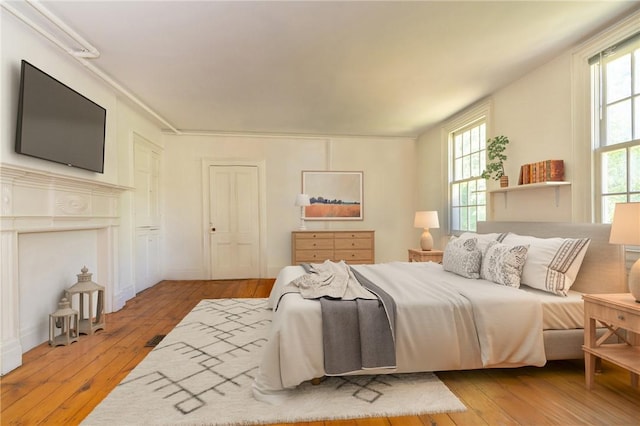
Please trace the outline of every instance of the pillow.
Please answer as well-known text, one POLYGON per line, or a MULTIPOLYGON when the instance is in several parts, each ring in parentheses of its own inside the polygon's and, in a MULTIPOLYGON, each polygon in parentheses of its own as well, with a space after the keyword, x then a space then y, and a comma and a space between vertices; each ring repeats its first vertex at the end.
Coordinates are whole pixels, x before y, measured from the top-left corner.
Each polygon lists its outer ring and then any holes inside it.
POLYGON ((574 282, 582 263, 590 242, 589 238, 572 239, 568 238, 540 238, 509 233, 503 241, 509 244, 526 244, 530 245, 527 259, 522 274, 522 283, 534 288, 558 295, 565 296, 574 282))
POLYGON ((497 241, 491 241, 488 245, 483 257, 481 269, 481 278, 490 281, 503 285, 518 288, 520 285, 522 271, 526 261, 528 248, 526 245, 517 245, 513 246, 501 243, 497 241))
POLYGON ((454 237, 452 237, 445 247, 442 262, 444 271, 445 270, 467 278, 479 279, 482 256, 481 252, 477 247, 477 238, 470 238, 465 240, 454 237))
POLYGON ((493 233, 481 234, 470 232, 464 232, 458 237, 461 239, 477 238, 477 248, 483 253, 485 252, 488 245, 491 241, 497 241, 502 242, 507 233, 493 233))

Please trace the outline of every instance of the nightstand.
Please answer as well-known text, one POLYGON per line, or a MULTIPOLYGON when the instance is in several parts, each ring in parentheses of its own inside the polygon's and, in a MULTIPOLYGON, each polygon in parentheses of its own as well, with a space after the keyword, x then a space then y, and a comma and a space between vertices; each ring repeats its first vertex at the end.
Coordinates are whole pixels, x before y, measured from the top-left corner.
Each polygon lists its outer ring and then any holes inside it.
POLYGON ((418 249, 408 249, 408 262, 427 262, 429 261, 438 263, 442 263, 443 251, 439 250, 432 250, 426 251, 418 249))
POLYGON ((595 365, 596 358, 604 359, 630 371, 631 383, 632 387, 638 387, 640 371, 640 303, 635 302, 634 298, 629 292, 619 294, 583 294, 585 322, 584 337, 585 367, 586 385, 587 389, 591 389, 594 383, 595 365), (609 330, 601 337, 597 339, 595 331, 597 322, 602 324, 609 330), (605 340, 615 334, 625 343, 613 344, 604 344, 605 340), (618 332, 622 329, 627 331, 626 335, 618 332))

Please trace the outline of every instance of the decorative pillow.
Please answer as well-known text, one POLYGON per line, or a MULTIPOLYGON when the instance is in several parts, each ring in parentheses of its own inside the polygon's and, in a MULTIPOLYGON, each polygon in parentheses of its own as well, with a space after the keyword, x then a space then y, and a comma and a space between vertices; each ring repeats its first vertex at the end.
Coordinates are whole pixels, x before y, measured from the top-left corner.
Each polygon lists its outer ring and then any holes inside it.
POLYGON ((513 246, 501 243, 497 241, 491 241, 488 245, 483 257, 481 269, 481 278, 487 280, 503 285, 518 288, 520 285, 522 271, 526 261, 528 248, 526 245, 517 245, 513 246))
POLYGON ((481 234, 470 232, 465 232, 460 235, 459 238, 465 240, 463 239, 477 238, 477 248, 483 253, 485 252, 488 245, 491 241, 495 241, 502 242, 505 237, 508 233, 493 233, 481 234))
POLYGON ((529 248, 527 260, 524 266, 521 282, 531 287, 566 297, 568 291, 574 282, 582 263, 590 242, 589 238, 572 239, 568 238, 540 238, 509 233, 505 238, 504 242, 510 244, 528 244, 529 248))
POLYGON ((444 270, 452 272, 463 277, 477 279, 480 277, 480 269, 482 258, 482 253, 477 247, 477 238, 470 238, 465 240, 454 237, 452 237, 445 247, 442 261, 444 270))

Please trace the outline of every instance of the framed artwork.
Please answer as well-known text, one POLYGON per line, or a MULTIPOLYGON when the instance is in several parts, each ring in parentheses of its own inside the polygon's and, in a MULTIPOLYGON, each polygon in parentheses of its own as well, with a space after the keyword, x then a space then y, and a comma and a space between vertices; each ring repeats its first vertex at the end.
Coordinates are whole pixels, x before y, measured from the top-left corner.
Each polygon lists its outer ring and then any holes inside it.
POLYGON ((305 206, 304 213, 305 220, 363 220, 363 172, 327 171, 302 171, 302 192, 310 197, 311 205, 305 206))

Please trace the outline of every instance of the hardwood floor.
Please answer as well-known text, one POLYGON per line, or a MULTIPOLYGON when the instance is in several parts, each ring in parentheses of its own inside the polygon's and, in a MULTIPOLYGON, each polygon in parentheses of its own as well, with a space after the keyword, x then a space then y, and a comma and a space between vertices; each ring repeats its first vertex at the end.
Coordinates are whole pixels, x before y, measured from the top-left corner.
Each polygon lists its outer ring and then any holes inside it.
MULTIPOLYGON (((143 345, 156 334, 167 334, 202 298, 267 297, 274 280, 241 280, 236 281, 164 281, 140 294, 128 302, 122 310, 107 315, 107 330, 90 337, 83 337, 71 346, 51 348, 45 343, 24 354, 23 365, 0 379, 1 425, 45 425, 78 424, 152 349, 143 345)), ((544 424, 569 425, 588 424, 611 425, 640 425, 640 390, 630 387, 628 373, 605 362, 603 374, 597 376, 595 388, 589 392, 584 385, 583 361, 549 362, 544 368, 497 369, 438 373, 439 377, 461 400, 468 408, 466 412, 445 414, 305 423, 316 426, 361 425, 489 425, 544 424)))

